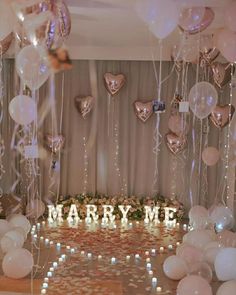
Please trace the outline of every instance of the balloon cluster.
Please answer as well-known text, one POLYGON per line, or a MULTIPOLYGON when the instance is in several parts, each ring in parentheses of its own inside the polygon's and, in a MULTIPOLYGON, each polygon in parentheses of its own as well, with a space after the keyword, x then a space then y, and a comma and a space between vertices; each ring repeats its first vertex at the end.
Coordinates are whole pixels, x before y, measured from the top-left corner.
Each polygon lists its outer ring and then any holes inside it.
POLYGON ((148 25, 149 29, 157 38, 162 39, 166 38, 169 35, 175 30, 177 26, 183 31, 187 32, 189 34, 196 34, 206 29, 212 22, 214 18, 214 13, 211 8, 203 7, 197 7, 181 9, 181 6, 176 3, 176 1, 170 0, 151 0, 149 1, 139 1, 136 6, 136 11, 138 16, 148 25))
POLYGON ((171 256, 166 259, 163 265, 163 269, 166 276, 174 280, 181 280, 178 285, 176 295, 192 295, 197 294, 212 295, 212 289, 210 285, 213 275, 214 270, 219 281, 227 281, 217 290, 217 295, 231 295, 235 294, 235 281, 230 280, 236 280, 236 272, 233 265, 236 257, 236 234, 229 231, 234 225, 234 218, 230 209, 222 205, 218 205, 208 210, 201 206, 196 206, 192 207, 189 213, 190 225, 192 230, 183 236, 183 243, 178 246, 176 250, 176 255, 171 256), (221 232, 214 231, 214 229, 208 229, 210 224, 214 224, 216 229, 221 232))
POLYGON ((26 249, 22 248, 29 232, 31 228, 30 222, 25 216, 18 214, 13 214, 8 221, 3 219, 0 220, 0 244, 1 250, 4 254, 2 265, 2 269, 4 274, 8 277, 14 279, 18 279, 26 277, 32 270, 34 263, 33 257, 31 253, 26 249))

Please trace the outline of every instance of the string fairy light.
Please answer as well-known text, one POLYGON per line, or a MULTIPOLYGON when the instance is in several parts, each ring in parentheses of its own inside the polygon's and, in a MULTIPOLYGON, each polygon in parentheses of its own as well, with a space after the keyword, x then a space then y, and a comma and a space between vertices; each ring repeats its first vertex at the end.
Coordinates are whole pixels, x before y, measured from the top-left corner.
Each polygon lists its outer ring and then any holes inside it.
POLYGON ((83 139, 84 153, 84 171, 83 178, 84 176, 83 183, 83 195, 86 195, 87 191, 88 179, 88 157, 86 141, 86 137, 84 135, 83 139))

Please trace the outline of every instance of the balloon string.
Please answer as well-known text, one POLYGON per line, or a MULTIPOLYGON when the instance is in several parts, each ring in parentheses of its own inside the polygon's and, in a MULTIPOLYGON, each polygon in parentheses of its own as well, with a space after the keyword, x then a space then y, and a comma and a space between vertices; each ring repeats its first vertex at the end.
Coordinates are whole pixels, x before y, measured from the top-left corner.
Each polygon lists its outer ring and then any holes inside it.
POLYGON ((158 112, 156 115, 156 126, 154 132, 154 145, 153 152, 155 156, 155 166, 154 177, 153 188, 153 192, 157 191, 158 193, 158 177, 159 173, 158 168, 158 154, 160 150, 160 146, 161 144, 160 140, 162 136, 161 135, 159 130, 160 120, 160 115, 158 112), (155 186, 157 185, 157 187, 155 186), (156 187, 156 190, 155 188, 156 187))
POLYGON ((162 73, 162 46, 163 48, 162 44, 162 40, 160 38, 159 43, 160 49, 160 53, 159 68, 159 78, 158 93, 158 101, 162 100, 161 99, 161 89, 162 73))
POLYGON ((202 174, 201 176, 202 168, 202 149, 203 133, 203 121, 201 118, 200 123, 200 134, 199 151, 198 168, 198 200, 199 202, 201 195, 200 197, 201 187, 202 182, 201 180, 202 174))
POLYGON ((108 93, 108 98, 107 113, 108 127, 108 138, 110 135, 110 113, 111 99, 111 95, 112 94, 108 93))

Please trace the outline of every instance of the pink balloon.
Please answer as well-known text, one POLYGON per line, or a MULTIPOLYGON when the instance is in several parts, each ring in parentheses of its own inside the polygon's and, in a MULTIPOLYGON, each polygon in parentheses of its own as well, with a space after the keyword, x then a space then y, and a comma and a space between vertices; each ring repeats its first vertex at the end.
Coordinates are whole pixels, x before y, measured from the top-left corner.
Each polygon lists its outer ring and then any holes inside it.
POLYGON ((217 234, 217 240, 221 243, 226 247, 236 247, 236 233, 234 233, 228 230, 223 230, 223 231, 217 234))
POLYGON ((236 3, 235 1, 231 1, 227 6, 225 12, 225 24, 228 29, 232 31, 236 32, 236 17, 235 19, 236 11, 236 3))
POLYGON ((235 62, 236 60, 236 32, 230 31, 231 30, 223 29, 225 30, 220 30, 217 34, 217 38, 216 43, 217 41, 217 47, 220 51, 223 56, 230 62, 235 62))
POLYGON ((204 295, 212 295, 212 289, 208 282, 204 279, 199 276, 193 275, 189 275, 180 281, 177 287, 177 291, 176 295, 197 295, 195 294, 204 295))
POLYGON ((179 21, 179 25, 186 31, 192 30, 196 27, 195 26, 199 24, 203 18, 205 11, 205 7, 195 7, 191 8, 187 8, 182 10, 180 16, 179 21))
POLYGON ((163 265, 163 270, 166 276, 171 279, 174 280, 179 280, 183 278, 187 273, 187 266, 185 260, 184 260, 180 257, 174 255, 169 257, 165 260, 165 261, 163 265))
POLYGON ((189 245, 185 243, 184 243, 178 247, 176 252, 177 256, 182 258, 190 265, 191 265, 197 262, 203 261, 203 254, 201 250, 193 246, 189 245))
POLYGON ((208 223, 208 211, 205 207, 196 205, 198 206, 196 206, 192 207, 189 212, 190 225, 195 229, 204 229, 208 223))
POLYGON ((189 274, 192 275, 197 275, 203 278, 209 282, 209 284, 212 280, 212 276, 213 276, 211 267, 205 262, 198 262, 190 266, 190 270, 189 274))
POLYGON ((208 147, 204 149, 202 153, 202 159, 204 163, 208 166, 214 166, 219 160, 220 156, 220 152, 214 147, 208 147))

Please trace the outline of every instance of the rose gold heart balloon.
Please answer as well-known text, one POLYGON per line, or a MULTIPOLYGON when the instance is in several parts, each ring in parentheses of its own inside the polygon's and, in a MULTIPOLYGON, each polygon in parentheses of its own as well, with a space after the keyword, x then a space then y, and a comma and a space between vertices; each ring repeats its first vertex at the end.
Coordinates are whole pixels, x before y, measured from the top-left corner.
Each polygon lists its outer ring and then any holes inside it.
MULTIPOLYGON (((197 24, 186 30, 184 31, 186 32, 193 35, 203 31, 211 24, 214 19, 215 15, 214 11, 211 8, 207 7, 206 6, 204 15, 201 21, 197 24)), ((183 31, 185 30, 179 25, 180 29, 183 31)))
POLYGON ((221 106, 218 105, 215 107, 210 115, 210 118, 214 125, 218 128, 222 128, 229 124, 229 123, 231 120, 235 111, 235 107, 232 105, 227 105, 221 106))
POLYGON ((211 64, 212 60, 213 61, 219 56, 220 52, 216 47, 214 47, 206 50, 202 50, 201 53, 200 59, 202 59, 206 62, 208 63, 206 64, 211 64))
POLYGON ((168 147, 171 152, 175 155, 176 155, 185 149, 187 145, 187 138, 184 136, 179 136, 171 132, 169 132, 165 137, 167 147, 168 147))
POLYGON ((135 101, 134 104, 134 108, 136 116, 143 122, 145 123, 150 117, 153 113, 153 101, 144 102, 140 101, 135 101))
POLYGON ((62 135, 57 135, 53 136, 49 134, 46 134, 45 137, 45 142, 46 146, 51 152, 55 154, 59 152, 60 152, 64 145, 65 139, 66 138, 62 135))
POLYGON ((218 62, 215 62, 211 64, 211 67, 213 75, 214 82, 216 83, 219 88, 221 88, 227 84, 231 79, 231 65, 232 64, 228 63, 223 64, 218 62))
POLYGON ((110 73, 105 73, 104 76, 104 80, 105 86, 107 90, 112 96, 119 92, 121 88, 122 88, 125 83, 125 76, 122 74, 114 75, 110 73))
POLYGON ((1 51, 2 54, 4 54, 9 48, 11 44, 14 37, 13 33, 10 33, 9 35, 4 38, 4 39, 0 41, 1 51))
POLYGON ((84 119, 85 119, 88 114, 89 114, 92 109, 94 105, 94 97, 91 96, 83 97, 82 98, 77 96, 77 97, 74 98, 75 105, 77 109, 81 114, 84 119))

